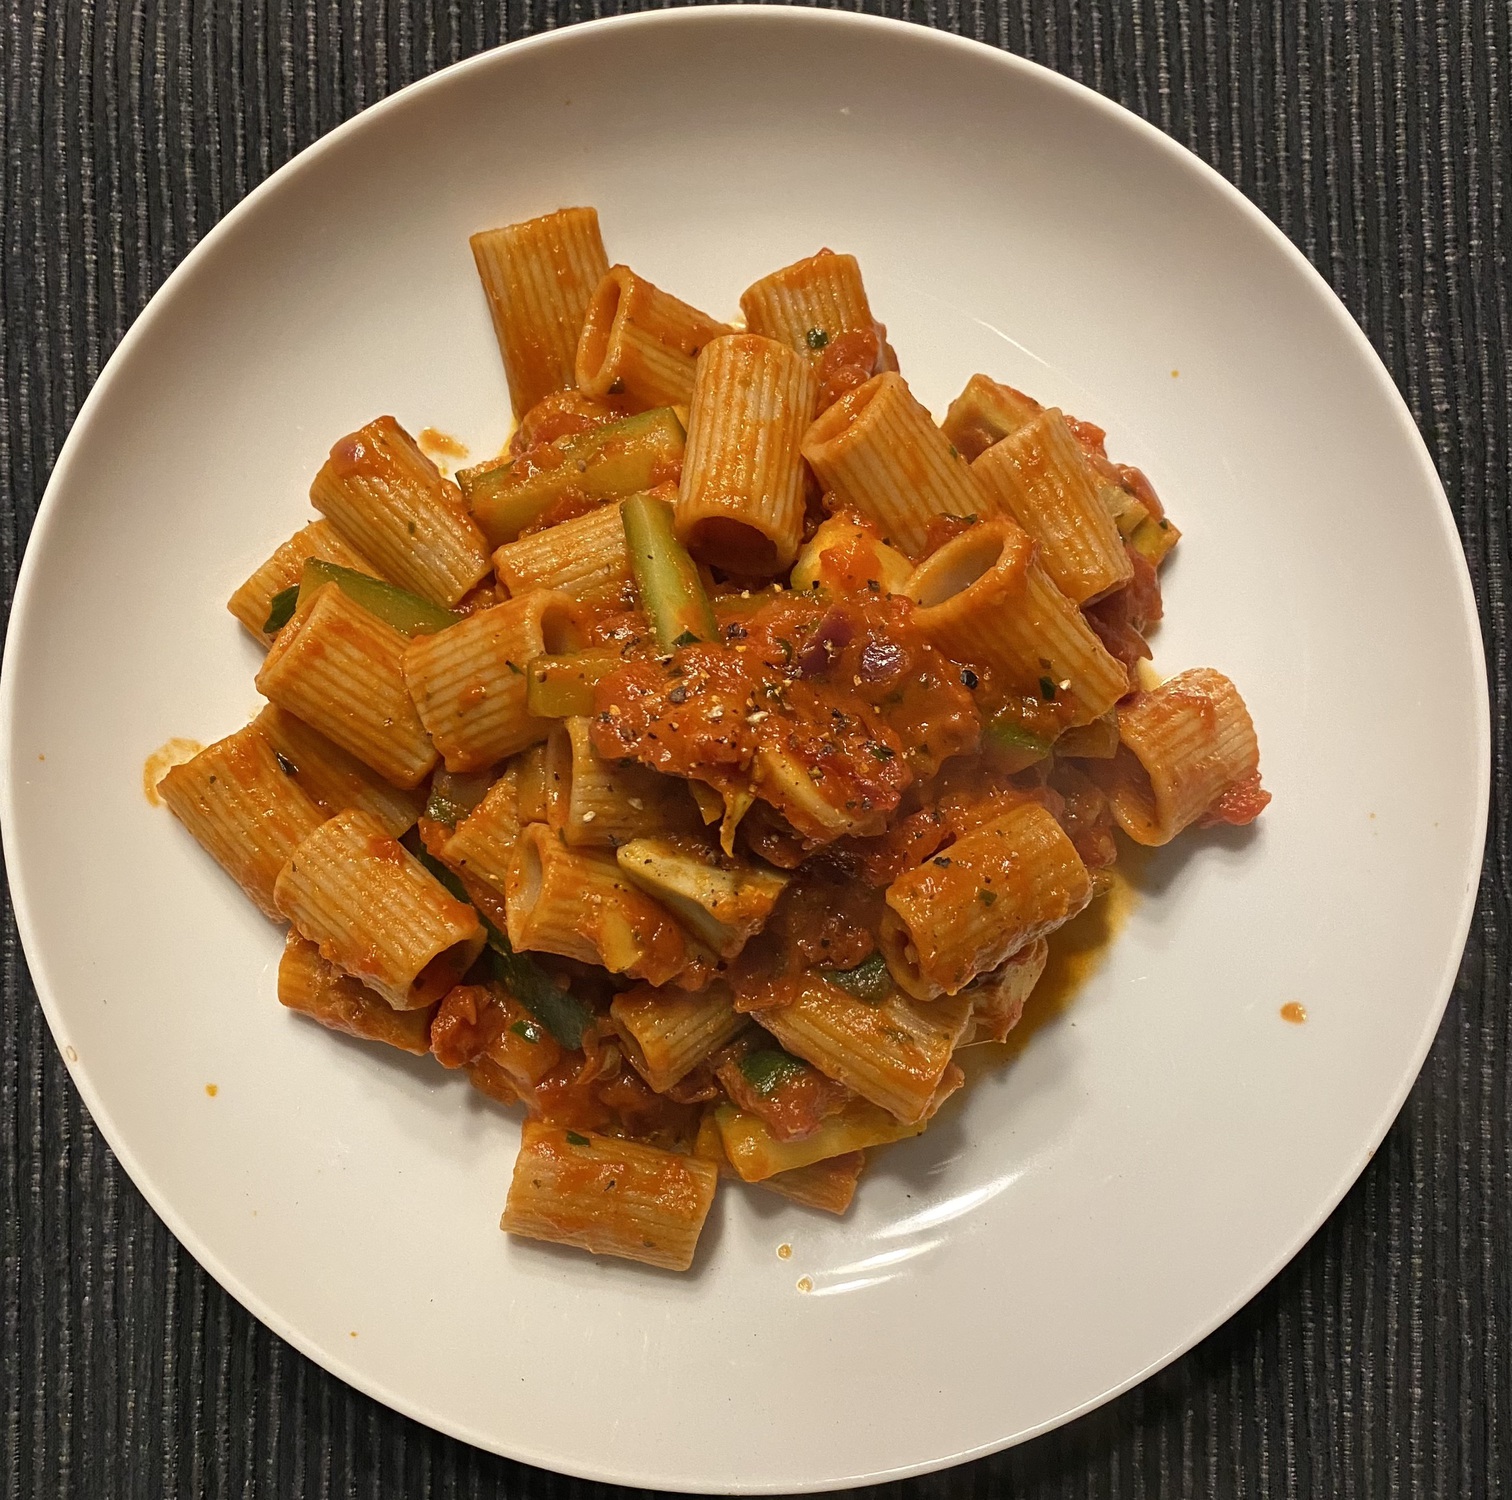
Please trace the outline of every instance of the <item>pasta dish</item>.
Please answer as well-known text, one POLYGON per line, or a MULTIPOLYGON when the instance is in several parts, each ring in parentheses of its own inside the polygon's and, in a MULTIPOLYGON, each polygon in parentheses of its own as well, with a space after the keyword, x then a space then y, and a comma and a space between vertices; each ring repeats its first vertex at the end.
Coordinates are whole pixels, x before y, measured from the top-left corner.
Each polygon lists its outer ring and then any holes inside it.
POLYGON ((1160 568, 1180 536, 1142 472, 1108 457, 1102 430, 977 373, 938 423, 909 388, 852 256, 821 251, 746 288, 738 326, 691 307, 607 256, 594 209, 571 208, 473 236, 472 249, 503 359, 516 425, 507 452, 448 477, 404 427, 385 414, 337 440, 309 488, 317 517, 277 548, 227 606, 266 652, 255 683, 267 705, 252 722, 167 772, 158 789, 175 816, 271 920, 289 925, 276 988, 282 1004, 336 1030, 432 1058, 526 1115, 501 1225, 508 1232, 685 1271, 721 1179, 756 1185, 812 1208, 843 1214, 873 1149, 919 1134, 963 1080, 958 1051, 1008 1036, 1047 963, 1048 937, 1106 890, 1121 836, 1159 846, 1193 825, 1250 823, 1266 804, 1252 719, 1232 682, 1207 667, 1156 677, 1145 638, 1162 613, 1160 568))

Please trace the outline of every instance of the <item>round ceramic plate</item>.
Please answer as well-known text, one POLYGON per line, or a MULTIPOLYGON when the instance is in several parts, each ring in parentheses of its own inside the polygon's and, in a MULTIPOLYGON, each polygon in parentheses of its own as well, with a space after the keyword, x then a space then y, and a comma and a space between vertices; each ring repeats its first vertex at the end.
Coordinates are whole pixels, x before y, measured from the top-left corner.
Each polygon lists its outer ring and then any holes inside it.
POLYGON ((1440 1019, 1471 915, 1488 799, 1488 711, 1475 609, 1445 499, 1403 404, 1362 336, 1316 275, 1260 215, 1191 155, 1096 95, 1013 57, 916 27, 801 10, 690 10, 574 27, 454 67, 362 115, 276 174, 197 247, 133 328, 96 386, 61 456, 26 556, 4 662, 4 843, 26 952, 53 1031, 92 1114, 136 1183, 190 1251, 247 1307, 326 1368, 403 1412, 484 1447, 581 1476, 672 1488, 786 1492, 906 1474, 997 1449, 1081 1413, 1181 1353, 1255 1293, 1304 1242, 1360 1171, 1405 1097, 1440 1019), (692 1273, 681 1277, 505 1238, 497 1228, 517 1139, 516 1120, 432 1065, 329 1035, 274 1002, 280 937, 142 790, 143 759, 172 734, 210 742, 254 713, 256 652, 222 607, 235 585, 308 515, 307 486, 332 440, 383 411, 492 454, 506 437, 507 390, 466 241, 472 231, 579 202, 598 206, 609 252, 695 304, 730 315, 747 283, 825 244, 856 253, 909 380, 936 412, 980 369, 1108 427, 1110 452, 1147 470, 1186 536, 1170 568, 1156 660, 1163 672, 1208 663, 1234 676, 1252 706, 1274 803, 1254 830, 1190 835, 1141 866, 1135 908, 1096 975, 1004 1065, 984 1073, 924 1137, 881 1153, 844 1220, 734 1190, 721 1193, 692 1273))

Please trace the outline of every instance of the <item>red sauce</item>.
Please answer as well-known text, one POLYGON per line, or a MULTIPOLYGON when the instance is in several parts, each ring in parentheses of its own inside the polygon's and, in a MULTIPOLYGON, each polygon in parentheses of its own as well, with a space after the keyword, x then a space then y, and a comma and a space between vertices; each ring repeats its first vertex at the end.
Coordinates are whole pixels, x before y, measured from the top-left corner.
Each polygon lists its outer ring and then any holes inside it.
POLYGON ((1293 1024, 1304 1024, 1308 1018, 1305 1008, 1299 1002, 1293 1001, 1281 1005, 1279 1013, 1282 1019, 1293 1024))

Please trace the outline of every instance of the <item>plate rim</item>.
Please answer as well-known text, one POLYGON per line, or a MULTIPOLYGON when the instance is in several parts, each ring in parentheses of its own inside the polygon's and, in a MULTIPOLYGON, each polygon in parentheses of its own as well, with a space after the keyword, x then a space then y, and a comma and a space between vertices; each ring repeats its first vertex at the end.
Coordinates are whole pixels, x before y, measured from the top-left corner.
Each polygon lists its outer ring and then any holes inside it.
POLYGON ((1257 1296, 1310 1242, 1372 1160, 1416 1083, 1447 1011, 1477 907, 1486 851, 1491 779, 1491 707, 1483 629, 1463 540, 1426 441, 1382 357, 1323 274, 1261 209, 1207 161, 1134 111, 1065 74, 993 44, 931 26, 853 11, 741 3, 636 12, 578 22, 501 44, 437 69, 348 118, 289 158, 224 214, 171 271, 133 320, 80 405, 54 463, 24 548, 8 616, 0 679, 0 838, 23 957, 54 1044, 95 1127, 143 1199, 197 1264, 258 1321, 322 1369, 390 1409, 488 1453, 595 1482, 696 1493, 791 1494, 792 1485, 740 1480, 710 1492, 666 1474, 609 1469, 495 1439, 372 1380, 277 1313, 227 1268, 157 1187, 105 1108, 85 1062, 70 1059, 60 1038, 67 1030, 35 932, 23 861, 15 859, 16 663, 34 606, 36 556, 45 546, 84 435, 155 319, 224 239, 276 192, 378 116, 394 115, 467 73, 499 67, 504 57, 556 46, 571 34, 609 29, 726 27, 741 24, 909 35, 909 43, 989 57, 1008 74, 1025 74, 1101 112, 1218 193, 1323 295, 1320 304, 1365 360, 1438 503, 1435 520, 1448 539, 1462 612, 1470 630, 1476 715, 1473 868, 1462 897, 1454 937, 1409 1065, 1359 1148, 1304 1222, 1260 1272, 1157 1358, 1074 1408, 1019 1432, 944 1456, 802 1484, 803 1493, 817 1493, 914 1477, 980 1459, 1067 1425, 1125 1393, 1194 1348, 1257 1296))

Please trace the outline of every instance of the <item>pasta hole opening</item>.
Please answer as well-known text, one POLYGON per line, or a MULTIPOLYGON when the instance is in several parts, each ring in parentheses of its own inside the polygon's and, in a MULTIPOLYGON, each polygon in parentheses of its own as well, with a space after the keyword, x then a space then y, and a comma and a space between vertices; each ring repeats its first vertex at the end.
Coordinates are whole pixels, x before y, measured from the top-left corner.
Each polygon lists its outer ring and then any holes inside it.
POLYGON ((888 910, 882 915, 878 928, 878 945, 892 977, 899 987, 914 999, 923 1000, 933 999, 941 993, 940 988, 927 979, 923 972, 907 926, 895 912, 888 910))
POLYGON ((517 910, 522 920, 534 911, 540 900, 544 878, 543 863, 536 837, 522 837, 518 845, 510 886, 508 902, 512 915, 517 910))
POLYGON ((1001 527, 977 526, 948 542, 915 568, 904 590, 923 609, 937 606, 965 592, 995 568, 1002 559, 1008 544, 1008 533, 1001 527))
POLYGON ((409 1008, 416 1009, 432 1005, 438 1002, 461 981, 480 948, 474 943, 462 942, 444 950, 430 959, 417 975, 411 990, 409 1008))
POLYGON ((774 542, 753 525, 727 518, 711 517, 697 522, 686 537, 686 544, 691 555, 698 561, 742 577, 769 576, 779 571, 784 562, 774 542))
POLYGON ((840 437, 860 422, 875 399, 892 383, 902 384, 902 378, 896 372, 884 371, 844 394, 817 417, 809 427, 804 438, 804 447, 827 444, 840 437))
POLYGON ((616 344, 614 336, 623 305, 624 281, 628 275, 623 267, 613 267, 602 279, 590 299, 575 358, 575 373, 579 388, 592 395, 606 394, 615 376, 611 356, 616 344))
POLYGON ((564 599, 552 599, 543 604, 539 618, 539 624, 544 653, 551 655, 563 655, 579 650, 583 644, 583 634, 577 613, 571 603, 564 599))

